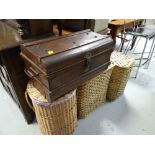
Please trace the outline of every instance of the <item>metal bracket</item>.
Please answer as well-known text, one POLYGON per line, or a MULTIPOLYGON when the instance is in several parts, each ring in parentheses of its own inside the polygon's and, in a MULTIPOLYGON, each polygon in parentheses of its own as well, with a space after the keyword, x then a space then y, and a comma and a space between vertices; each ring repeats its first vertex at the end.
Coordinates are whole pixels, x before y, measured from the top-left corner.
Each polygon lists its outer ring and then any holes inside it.
POLYGON ((88 53, 87 52, 85 56, 86 62, 86 68, 84 72, 86 72, 90 70, 90 66, 92 54, 89 52, 88 53))

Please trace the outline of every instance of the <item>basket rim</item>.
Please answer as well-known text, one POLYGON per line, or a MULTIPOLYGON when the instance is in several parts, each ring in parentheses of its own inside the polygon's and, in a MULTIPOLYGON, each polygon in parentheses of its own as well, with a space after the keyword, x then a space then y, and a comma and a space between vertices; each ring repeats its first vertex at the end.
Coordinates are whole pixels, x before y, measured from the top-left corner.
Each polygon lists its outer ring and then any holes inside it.
POLYGON ((44 106, 52 106, 60 104, 65 102, 73 97, 76 93, 76 89, 68 93, 63 96, 52 102, 48 102, 48 101, 37 89, 33 86, 33 82, 34 81, 30 80, 27 86, 26 90, 29 96, 32 101, 33 105, 34 103, 36 104, 44 106), (41 99, 37 99, 35 95, 32 93, 37 93, 38 98, 41 97, 41 99))
POLYGON ((112 64, 118 67, 125 68, 126 68, 130 67, 134 64, 135 60, 133 57, 123 54, 122 53, 117 51, 113 51, 111 55, 111 56, 110 60, 112 64), (119 55, 122 59, 128 59, 128 64, 127 62, 124 66, 117 63, 117 61, 112 60, 115 58, 115 54, 119 55))

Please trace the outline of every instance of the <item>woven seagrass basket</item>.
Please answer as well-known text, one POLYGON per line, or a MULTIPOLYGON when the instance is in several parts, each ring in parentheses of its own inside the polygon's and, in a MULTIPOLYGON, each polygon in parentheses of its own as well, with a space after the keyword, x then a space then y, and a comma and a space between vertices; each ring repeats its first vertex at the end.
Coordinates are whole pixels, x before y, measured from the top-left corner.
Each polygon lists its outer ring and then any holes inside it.
POLYGON ((114 68, 112 72, 108 88, 107 95, 107 99, 109 100, 113 100, 120 96, 124 91, 131 71, 134 63, 134 59, 130 57, 119 52, 114 51, 111 56, 111 62, 114 66, 114 68))
POLYGON ((87 115, 93 111, 100 105, 105 102, 106 98, 106 95, 109 81, 113 68, 112 64, 108 69, 100 73, 100 74, 88 81, 84 84, 77 88, 77 110, 78 118, 83 118, 87 116, 87 115))
POLYGON ((33 86, 33 82, 32 81, 28 83, 27 90, 25 94, 28 103, 32 110, 33 109, 35 112, 36 116, 39 127, 42 133, 48 135, 48 134, 55 135, 65 135, 72 134, 74 131, 77 124, 77 111, 76 94, 76 90, 73 91, 69 93, 55 101, 51 103, 48 103, 44 96, 33 86), (29 96, 32 102, 32 104, 29 102, 28 97, 29 96))

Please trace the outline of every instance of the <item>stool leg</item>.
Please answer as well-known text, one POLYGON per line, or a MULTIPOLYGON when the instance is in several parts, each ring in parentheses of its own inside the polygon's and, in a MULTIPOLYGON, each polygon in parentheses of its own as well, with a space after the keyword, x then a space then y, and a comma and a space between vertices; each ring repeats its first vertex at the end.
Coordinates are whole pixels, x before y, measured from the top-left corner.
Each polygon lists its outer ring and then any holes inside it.
POLYGON ((130 49, 130 43, 132 42, 133 36, 131 34, 131 36, 126 47, 124 51, 124 54, 128 54, 127 53, 130 49))
POLYGON ((135 54, 136 54, 135 51, 138 44, 141 39, 140 35, 136 41, 136 45, 134 45, 134 48, 132 53, 135 54))
POLYGON ((148 40, 148 38, 147 38, 142 52, 138 66, 138 68, 136 72, 135 79, 137 76, 139 71, 139 67, 140 68, 143 57, 146 47, 148 40))
POLYGON ((120 39, 121 41, 118 47, 119 48, 115 50, 121 52, 122 45, 123 37, 125 35, 121 34, 121 38, 120 39))
POLYGON ((135 45, 137 38, 137 36, 134 36, 131 44, 130 50, 132 50, 135 45))
POLYGON ((57 24, 59 33, 59 36, 62 36, 62 20, 58 19, 60 20, 57 20, 57 24))
POLYGON ((126 35, 122 33, 121 36, 121 45, 120 52, 122 52, 122 51, 126 37, 126 35))
POLYGON ((150 62, 152 58, 154 52, 155 46, 154 41, 155 43, 155 38, 154 36, 152 43, 149 54, 148 59, 148 63, 147 63, 145 68, 148 69, 150 62))

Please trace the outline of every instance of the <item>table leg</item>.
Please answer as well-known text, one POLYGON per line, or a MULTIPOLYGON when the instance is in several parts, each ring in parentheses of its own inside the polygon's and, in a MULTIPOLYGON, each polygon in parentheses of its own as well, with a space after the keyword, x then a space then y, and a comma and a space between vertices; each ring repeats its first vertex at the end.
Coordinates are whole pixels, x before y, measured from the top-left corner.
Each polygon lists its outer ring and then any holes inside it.
POLYGON ((112 38, 116 44, 116 42, 117 30, 118 29, 111 29, 110 33, 112 38))

